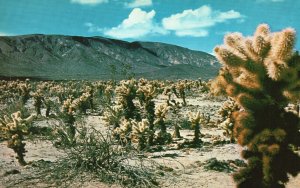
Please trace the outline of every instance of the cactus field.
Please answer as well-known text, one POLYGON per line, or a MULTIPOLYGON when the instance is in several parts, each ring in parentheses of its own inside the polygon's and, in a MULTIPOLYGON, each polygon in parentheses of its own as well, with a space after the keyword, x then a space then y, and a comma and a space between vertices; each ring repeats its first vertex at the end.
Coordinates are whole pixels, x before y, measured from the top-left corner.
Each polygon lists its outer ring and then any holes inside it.
POLYGON ((296 188, 300 186, 300 152, 299 85, 300 55, 294 51, 295 30, 288 28, 273 34, 265 23, 259 26, 252 37, 245 37, 238 33, 227 34, 224 39, 224 45, 215 47, 215 54, 222 65, 218 77, 212 80, 153 80, 141 79, 90 81, 58 81, 6 80, 0 81, 0 187, 190 187, 224 188, 237 187, 277 188, 281 187, 296 188))

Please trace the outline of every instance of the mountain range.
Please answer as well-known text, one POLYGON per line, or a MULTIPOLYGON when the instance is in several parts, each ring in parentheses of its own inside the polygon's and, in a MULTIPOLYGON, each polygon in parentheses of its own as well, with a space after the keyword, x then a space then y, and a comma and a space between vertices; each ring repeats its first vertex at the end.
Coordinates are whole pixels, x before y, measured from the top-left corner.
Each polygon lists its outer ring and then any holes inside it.
POLYGON ((138 78, 143 77, 150 79, 196 79, 200 77, 203 79, 209 79, 216 76, 220 66, 215 57, 205 52, 196 51, 174 45, 156 42, 129 42, 101 37, 88 37, 74 36, 52 35, 33 34, 31 35, 9 36, 0 36, 0 77, 5 78, 28 78, 44 80, 81 80, 122 79, 130 77, 134 77, 138 78))

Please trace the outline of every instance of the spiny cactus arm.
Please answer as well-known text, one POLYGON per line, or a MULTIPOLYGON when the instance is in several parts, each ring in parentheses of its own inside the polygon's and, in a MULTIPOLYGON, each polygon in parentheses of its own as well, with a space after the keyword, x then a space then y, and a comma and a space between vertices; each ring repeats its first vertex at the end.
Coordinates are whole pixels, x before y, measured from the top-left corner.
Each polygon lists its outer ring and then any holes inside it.
POLYGON ((288 145, 294 143, 299 132, 299 117, 292 113, 284 111, 284 108, 291 99, 299 99, 300 95, 299 72, 300 68, 299 64, 300 60, 299 55, 293 51, 295 39, 295 31, 289 28, 277 33, 270 33, 268 26, 264 24, 258 27, 253 37, 244 38, 231 35, 225 38, 224 45, 215 49, 218 58, 223 65, 223 67, 216 81, 212 85, 217 91, 226 93, 234 99, 240 106, 242 110, 233 112, 232 116, 234 120, 234 133, 239 144, 243 146, 247 146, 247 150, 243 153, 243 157, 248 159, 248 167, 240 171, 235 177, 239 187, 283 187, 283 183, 288 181, 287 174, 291 171, 296 174, 300 171, 300 167, 296 167, 290 164, 291 160, 296 164, 300 164, 300 158, 293 153, 288 145))

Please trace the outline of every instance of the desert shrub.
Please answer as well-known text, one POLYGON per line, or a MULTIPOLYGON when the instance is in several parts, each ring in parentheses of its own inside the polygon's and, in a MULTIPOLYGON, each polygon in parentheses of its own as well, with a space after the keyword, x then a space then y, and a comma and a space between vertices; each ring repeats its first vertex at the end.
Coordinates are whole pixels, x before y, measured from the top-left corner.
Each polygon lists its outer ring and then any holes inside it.
POLYGON ((300 92, 299 87, 300 58, 298 54, 293 51, 296 35, 294 30, 290 28, 285 29, 279 32, 271 33, 267 24, 258 25, 253 37, 244 37, 239 33, 233 33, 225 36, 224 41, 225 45, 219 46, 215 48, 215 52, 218 59, 223 66, 220 71, 218 76, 212 85, 212 89, 216 92, 221 92, 225 93, 231 97, 240 105, 241 109, 233 114, 234 120, 234 132, 239 144, 246 147, 241 155, 248 160, 248 164, 246 168, 241 169, 234 177, 238 188, 255 187, 273 188, 282 187, 289 180, 288 175, 296 176, 300 170, 300 157, 291 150, 291 145, 300 146, 299 117, 293 113, 285 111, 284 107, 291 101, 299 99, 300 92))
POLYGON ((112 136, 112 133, 108 132, 102 133, 94 129, 87 129, 89 130, 79 131, 79 138, 75 145, 72 148, 65 150, 66 156, 54 162, 44 162, 42 161, 33 163, 34 169, 30 177, 22 177, 21 179, 10 182, 15 186, 24 181, 32 181, 32 184, 41 182, 49 186, 62 187, 82 187, 82 183, 87 182, 91 180, 95 181, 95 180, 111 184, 115 183, 119 184, 123 187, 157 187, 158 185, 156 180, 159 176, 156 174, 155 170, 158 165, 154 162, 139 156, 135 149, 130 146, 123 147, 118 144, 112 136))
POLYGON ((217 160, 216 158, 212 158, 207 160, 206 160, 204 165, 204 169, 207 170, 211 170, 220 172, 224 172, 229 173, 237 171, 238 168, 241 167, 245 167, 246 165, 246 163, 242 160, 238 159, 234 160, 226 160, 228 161, 222 160, 217 160))

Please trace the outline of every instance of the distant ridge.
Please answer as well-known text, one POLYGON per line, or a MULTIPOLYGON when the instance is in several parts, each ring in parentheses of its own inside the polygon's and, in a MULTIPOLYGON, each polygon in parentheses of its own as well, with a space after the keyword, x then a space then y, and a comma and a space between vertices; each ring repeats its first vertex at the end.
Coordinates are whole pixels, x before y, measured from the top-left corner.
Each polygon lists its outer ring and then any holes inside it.
POLYGON ((8 36, 0 36, 0 78, 22 78, 29 77, 33 79, 48 80, 71 80, 69 79, 81 80, 122 79, 133 75, 138 78, 143 77, 151 79, 195 79, 200 77, 204 79, 209 79, 215 77, 219 69, 219 65, 214 56, 204 52, 196 51, 173 45, 155 42, 129 42, 101 37, 91 37, 52 35, 32 34, 34 35, 8 36))

